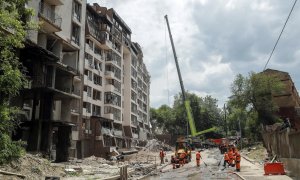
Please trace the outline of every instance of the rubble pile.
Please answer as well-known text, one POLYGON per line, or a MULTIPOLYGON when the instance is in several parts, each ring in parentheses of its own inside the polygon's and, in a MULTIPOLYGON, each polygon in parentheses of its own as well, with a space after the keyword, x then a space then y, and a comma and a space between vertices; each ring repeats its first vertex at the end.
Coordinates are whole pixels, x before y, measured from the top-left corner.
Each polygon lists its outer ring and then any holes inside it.
POLYGON ((254 145, 250 147, 246 148, 241 151, 243 154, 244 155, 248 157, 254 161, 255 162, 257 162, 261 164, 266 160, 270 160, 268 158, 268 154, 266 149, 265 149, 261 143, 254 145))
MULTIPOLYGON (((51 176, 58 176, 63 177, 67 174, 64 171, 64 167, 56 166, 50 163, 50 161, 44 158, 39 154, 34 155, 32 154, 27 154, 25 155, 19 159, 11 162, 10 164, 5 164, 7 165, 0 166, 0 170, 3 171, 20 174, 20 175, 24 175, 27 179, 34 180, 38 180, 42 178, 40 177, 51 176)), ((6 175, 5 177, 3 174, 0 174, 0 179, 5 179, 6 175)), ((12 177, 15 179, 21 179, 16 176, 9 176, 11 180, 12 177)))
POLYGON ((165 150, 165 151, 170 150, 173 148, 170 146, 169 145, 157 140, 158 139, 151 139, 153 140, 149 140, 143 149, 145 150, 143 151, 159 151, 161 148, 165 150))
POLYGON ((120 167, 124 165, 125 163, 123 162, 109 161, 103 158, 92 156, 91 157, 85 158, 81 161, 82 160, 75 160, 68 162, 64 163, 66 172, 68 177, 73 177, 74 175, 86 178, 97 177, 108 177, 112 176, 119 175, 120 171, 120 167))
POLYGON ((155 139, 148 141, 146 146, 141 148, 139 152, 137 149, 125 149, 117 151, 111 154, 111 158, 107 160, 103 158, 92 156, 82 159, 73 159, 68 162, 56 163, 52 163, 48 160, 44 158, 39 154, 35 155, 31 154, 27 154, 23 157, 4 166, 0 166, 0 171, 3 171, 16 174, 11 176, 7 175, 7 176, 0 173, 0 179, 4 179, 7 177, 15 179, 22 179, 22 175, 27 177, 24 179, 33 179, 31 180, 40 179, 46 177, 59 177, 64 180, 94 179, 102 179, 119 176, 120 172, 120 168, 123 166, 127 166, 127 170, 132 178, 136 178, 144 176, 154 171, 160 164, 159 154, 158 152, 161 148, 165 150, 171 149, 171 147, 155 139), (17 176, 21 174, 21 178, 17 176))
POLYGON ((131 177, 139 177, 144 176, 150 173, 156 169, 156 165, 152 164, 136 163, 135 164, 131 164, 128 166, 134 170, 134 171, 131 175, 131 177))

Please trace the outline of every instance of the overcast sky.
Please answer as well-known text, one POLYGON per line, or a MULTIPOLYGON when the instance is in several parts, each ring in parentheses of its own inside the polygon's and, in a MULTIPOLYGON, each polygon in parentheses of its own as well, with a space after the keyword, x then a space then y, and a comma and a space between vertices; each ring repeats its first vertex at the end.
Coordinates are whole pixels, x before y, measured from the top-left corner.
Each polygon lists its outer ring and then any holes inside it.
MULTIPOLYGON (((89 3, 97 2, 99 5, 114 8, 131 29, 133 34, 131 39, 141 45, 144 55, 144 61, 151 76, 151 87, 150 102, 151 106, 156 108, 163 104, 172 104, 174 95, 180 92, 180 87, 165 21, 163 15, 168 14, 169 20, 184 83, 185 89, 200 96, 210 95, 218 100, 218 103, 221 107, 230 95, 230 86, 236 74, 240 73, 246 75, 251 71, 258 72, 262 71, 293 4, 294 0, 173 0, 88 0, 89 3)), ((300 86, 300 8, 300 4, 296 4, 295 8, 271 60, 267 67, 288 72, 291 76, 298 90, 300 86)))

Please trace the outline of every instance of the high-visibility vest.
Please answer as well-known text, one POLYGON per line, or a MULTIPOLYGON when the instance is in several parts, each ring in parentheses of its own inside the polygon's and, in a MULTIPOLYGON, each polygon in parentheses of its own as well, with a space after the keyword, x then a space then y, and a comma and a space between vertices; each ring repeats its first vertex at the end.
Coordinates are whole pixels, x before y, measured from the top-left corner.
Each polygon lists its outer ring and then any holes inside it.
POLYGON ((199 160, 200 160, 201 156, 200 152, 197 152, 196 155, 196 159, 199 160))
POLYGON ((233 152, 231 151, 228 152, 229 159, 232 159, 233 157, 233 152))
POLYGON ((164 155, 164 151, 160 151, 160 157, 164 157, 165 153, 164 155))
POLYGON ((229 159, 229 157, 227 153, 225 153, 224 156, 224 160, 228 161, 229 159))

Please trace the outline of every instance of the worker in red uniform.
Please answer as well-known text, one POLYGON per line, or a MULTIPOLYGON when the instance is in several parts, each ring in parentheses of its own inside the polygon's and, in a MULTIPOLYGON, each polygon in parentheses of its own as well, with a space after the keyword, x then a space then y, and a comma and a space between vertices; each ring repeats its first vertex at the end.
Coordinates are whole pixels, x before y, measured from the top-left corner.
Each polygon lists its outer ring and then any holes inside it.
POLYGON ((200 161, 201 155, 199 150, 197 153, 196 151, 196 164, 198 168, 200 165, 200 161))
POLYGON ((164 164, 165 151, 164 153, 163 149, 160 149, 160 151, 159 155, 161 160, 161 164, 164 164))
POLYGON ((229 162, 229 166, 232 166, 233 162, 233 152, 231 148, 230 148, 228 152, 229 162))
POLYGON ((223 165, 225 168, 227 163, 229 167, 229 157, 227 152, 225 152, 224 155, 224 163, 223 165))
POLYGON ((235 159, 236 157, 235 161, 236 171, 239 172, 240 172, 240 166, 241 156, 239 152, 237 150, 235 153, 235 159))
POLYGON ((179 162, 182 167, 185 163, 186 152, 185 154, 185 152, 182 152, 179 157, 179 162))

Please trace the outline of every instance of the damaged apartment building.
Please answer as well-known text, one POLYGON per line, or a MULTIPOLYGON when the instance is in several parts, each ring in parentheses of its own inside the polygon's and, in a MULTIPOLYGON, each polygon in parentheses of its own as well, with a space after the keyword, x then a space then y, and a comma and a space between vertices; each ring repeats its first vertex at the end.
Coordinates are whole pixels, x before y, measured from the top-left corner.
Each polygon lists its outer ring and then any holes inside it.
POLYGON ((102 156, 104 157, 118 147, 118 149, 124 149, 143 144, 150 137, 149 116, 149 103, 150 77, 143 61, 143 57, 141 49, 137 43, 131 42, 131 30, 117 13, 112 9, 108 9, 97 4, 87 5, 86 17, 85 46, 84 73, 83 102, 83 107, 82 116, 85 135, 82 140, 83 146, 83 153, 85 157, 91 155, 102 156))
POLYGON ((26 75, 29 81, 27 86, 20 92, 20 96, 13 99, 13 103, 21 108, 21 127, 11 136, 15 140, 22 140, 27 142, 26 150, 45 153, 51 160, 60 161, 66 161, 70 158, 81 158, 93 155, 105 157, 116 148, 125 149, 143 144, 150 137, 149 108, 150 77, 143 60, 143 54, 140 46, 136 43, 131 42, 131 30, 116 12, 112 9, 108 9, 97 4, 91 5, 87 4, 85 0, 37 0, 28 2, 26 6, 34 9, 36 13, 32 19, 40 24, 39 29, 28 31, 24 48, 20 50, 20 60, 26 69, 26 75))

